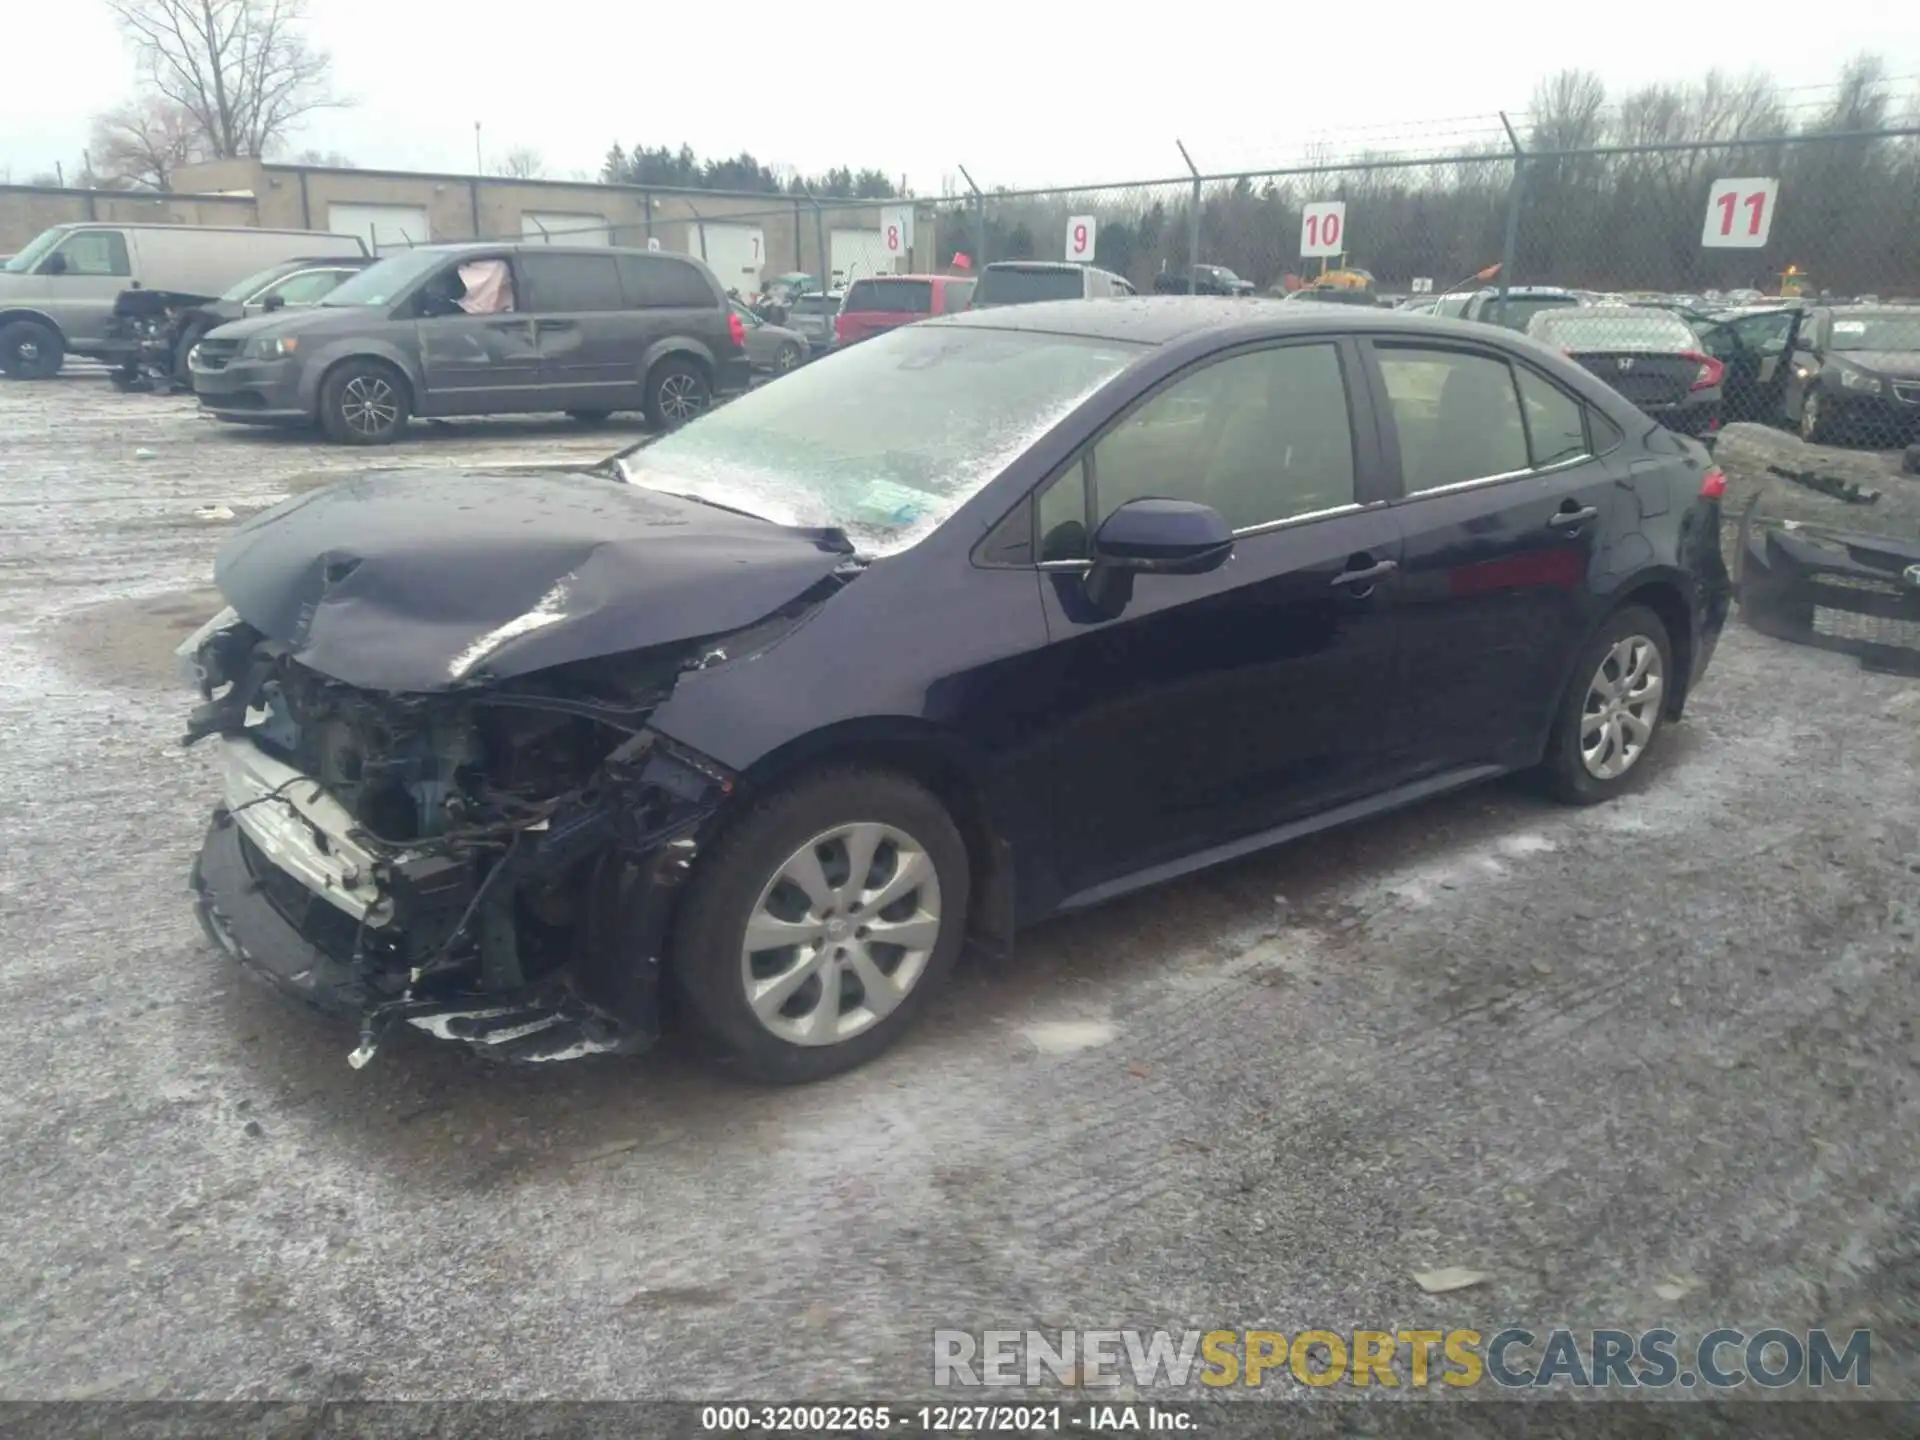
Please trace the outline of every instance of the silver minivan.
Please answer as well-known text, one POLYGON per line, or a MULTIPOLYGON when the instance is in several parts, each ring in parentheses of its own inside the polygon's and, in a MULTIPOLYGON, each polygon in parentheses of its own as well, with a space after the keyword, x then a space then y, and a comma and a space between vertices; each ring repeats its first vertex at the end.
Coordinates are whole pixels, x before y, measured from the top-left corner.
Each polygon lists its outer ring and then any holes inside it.
POLYGON ((168 225, 77 222, 50 227, 0 266, 0 373, 27 380, 57 375, 66 354, 108 356, 110 322, 118 295, 131 288, 209 299, 221 295, 238 280, 269 265, 290 259, 366 255, 365 243, 359 237, 308 231, 168 225))
POLYGON ((972 294, 969 309, 1063 299, 1112 298, 1135 295, 1135 288, 1124 278, 1108 270, 1072 262, 1008 261, 990 263, 983 269, 972 294))

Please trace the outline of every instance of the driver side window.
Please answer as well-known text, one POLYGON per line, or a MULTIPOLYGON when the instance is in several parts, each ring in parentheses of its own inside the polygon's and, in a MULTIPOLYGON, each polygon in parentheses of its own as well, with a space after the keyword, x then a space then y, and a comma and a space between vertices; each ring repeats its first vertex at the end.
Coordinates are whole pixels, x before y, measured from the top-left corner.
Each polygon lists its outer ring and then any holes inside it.
POLYGON ((1098 440, 1085 460, 1060 476, 1039 502, 1040 558, 1044 561, 1088 558, 1086 515, 1094 515, 1094 529, 1121 504, 1147 497, 1187 500, 1212 506, 1236 532, 1350 504, 1355 501, 1355 467, 1347 395, 1337 347, 1329 342, 1267 348, 1232 356, 1180 376, 1147 399, 1098 440), (1095 504, 1085 504, 1086 485, 1091 484, 1095 504))
POLYGON ((120 231, 94 230, 75 232, 59 246, 57 253, 64 262, 64 273, 69 275, 100 277, 129 277, 131 270, 125 236, 120 231))

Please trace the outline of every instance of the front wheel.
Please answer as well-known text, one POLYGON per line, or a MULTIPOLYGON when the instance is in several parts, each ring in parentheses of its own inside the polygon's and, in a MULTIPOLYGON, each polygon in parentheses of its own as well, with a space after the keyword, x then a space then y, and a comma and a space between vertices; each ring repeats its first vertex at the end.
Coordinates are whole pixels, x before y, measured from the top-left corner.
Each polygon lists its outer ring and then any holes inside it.
POLYGON ((646 387, 645 413, 650 424, 657 430, 675 429, 694 419, 709 408, 711 403, 711 388, 705 372, 690 360, 666 359, 658 363, 649 374, 646 387))
POLYGON ((811 1082, 857 1066, 879 1054, 910 1026, 954 963, 964 941, 970 880, 966 845, 945 808, 925 789, 900 775, 872 767, 837 768, 766 796, 731 826, 699 861, 675 927, 671 968, 692 1016, 744 1073, 771 1083, 811 1082))
POLYGON ((1671 638, 1659 616, 1643 606, 1627 606, 1608 619, 1584 649, 1557 718, 1543 767, 1554 796, 1570 804, 1593 804, 1613 797, 1625 788, 1640 769, 1661 727, 1669 686, 1674 684, 1671 638))
POLYGON ((322 386, 319 410, 322 427, 329 438, 341 444, 368 445, 391 443, 405 427, 411 409, 405 381, 392 367, 378 361, 348 360, 330 372, 322 386))
POLYGON ((59 332, 37 321, 20 320, 0 328, 0 373, 19 380, 50 379, 58 374, 64 361, 64 342, 59 332))
POLYGON ((1801 439, 1810 444, 1828 444, 1833 438, 1833 424, 1819 390, 1809 390, 1803 399, 1798 428, 1801 439))
POLYGON ((802 362, 803 357, 800 348, 790 341, 782 344, 775 354, 773 368, 777 374, 784 374, 798 367, 802 362))

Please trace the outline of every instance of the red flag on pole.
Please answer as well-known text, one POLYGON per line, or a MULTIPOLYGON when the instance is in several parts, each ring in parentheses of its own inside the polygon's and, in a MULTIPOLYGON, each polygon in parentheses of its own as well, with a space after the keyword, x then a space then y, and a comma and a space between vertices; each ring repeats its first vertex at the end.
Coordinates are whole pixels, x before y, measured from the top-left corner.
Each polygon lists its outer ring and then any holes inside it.
POLYGON ((971 270, 971 258, 964 252, 955 252, 952 261, 953 268, 961 270, 971 270))

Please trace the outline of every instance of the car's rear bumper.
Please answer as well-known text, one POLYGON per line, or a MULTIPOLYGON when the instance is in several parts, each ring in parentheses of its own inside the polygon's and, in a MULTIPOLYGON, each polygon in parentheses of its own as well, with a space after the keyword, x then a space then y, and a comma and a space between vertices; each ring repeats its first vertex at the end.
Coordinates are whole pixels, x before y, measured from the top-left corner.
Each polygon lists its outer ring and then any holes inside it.
POLYGON ((737 357, 722 360, 716 368, 714 387, 715 393, 721 395, 733 395, 744 391, 751 387, 754 375, 754 368, 750 358, 743 354, 737 357))
POLYGON ((1920 676, 1920 542, 1800 524, 1791 528, 1750 518, 1742 523, 1738 559, 1737 590, 1742 616, 1762 633, 1858 656, 1868 668, 1920 676))

